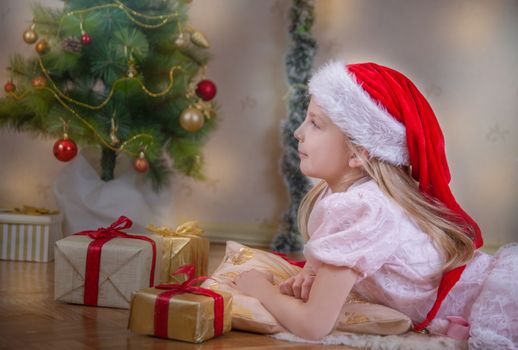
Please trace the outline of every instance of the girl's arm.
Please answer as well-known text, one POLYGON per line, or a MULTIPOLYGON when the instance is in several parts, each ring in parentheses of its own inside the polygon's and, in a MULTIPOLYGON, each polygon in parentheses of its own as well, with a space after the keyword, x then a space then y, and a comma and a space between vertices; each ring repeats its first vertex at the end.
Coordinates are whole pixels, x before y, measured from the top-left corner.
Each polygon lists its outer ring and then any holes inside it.
POLYGON ((335 325, 345 301, 357 278, 357 273, 348 268, 322 264, 316 276, 307 302, 280 293, 279 288, 271 284, 263 273, 256 270, 247 271, 237 276, 234 282, 237 288, 244 293, 259 299, 268 310, 283 326, 296 335, 306 339, 313 340, 321 339, 332 331, 335 325))

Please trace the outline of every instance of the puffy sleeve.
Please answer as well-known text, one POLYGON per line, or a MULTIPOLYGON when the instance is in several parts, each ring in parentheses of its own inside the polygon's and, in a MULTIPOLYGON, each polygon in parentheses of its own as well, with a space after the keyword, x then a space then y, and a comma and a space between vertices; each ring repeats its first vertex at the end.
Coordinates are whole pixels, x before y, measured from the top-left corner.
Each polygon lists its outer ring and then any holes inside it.
POLYGON ((399 226, 399 215, 393 204, 378 188, 376 192, 372 190, 357 189, 339 193, 334 193, 320 200, 316 203, 310 216, 310 224, 308 228, 310 237, 304 248, 304 255, 313 268, 318 269, 322 263, 338 266, 348 267, 356 271, 359 275, 359 281, 375 273, 393 254, 399 246, 398 234, 399 226))

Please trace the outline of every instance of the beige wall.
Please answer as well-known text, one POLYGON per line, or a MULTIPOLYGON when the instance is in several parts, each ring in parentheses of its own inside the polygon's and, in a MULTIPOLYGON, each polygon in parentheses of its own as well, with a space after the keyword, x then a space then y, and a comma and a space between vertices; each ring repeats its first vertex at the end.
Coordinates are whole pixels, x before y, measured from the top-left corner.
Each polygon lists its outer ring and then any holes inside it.
MULTIPOLYGON (((399 1, 375 0, 318 0, 316 7, 316 21, 314 31, 320 46, 316 66, 331 58, 343 57, 351 62, 372 61, 393 67, 408 75, 428 98, 443 128, 452 175, 452 188, 459 202, 479 223, 489 244, 495 246, 518 239, 518 84, 515 79, 518 75, 518 2, 511 0, 399 1)), ((287 48, 288 0, 193 0, 191 7, 191 24, 206 34, 211 43, 212 58, 207 76, 217 82, 220 126, 210 137, 205 149, 207 183, 199 183, 183 177, 176 177, 172 188, 174 205, 171 214, 177 220, 200 219, 214 239, 232 238, 250 242, 268 242, 288 202, 278 165, 281 154, 279 124, 286 113, 282 97, 287 91, 284 73, 284 58, 287 48)), ((64 165, 54 159, 51 150, 54 140, 35 139, 32 135, 14 133, 3 130, 0 134, 0 206, 27 204, 53 207, 55 203, 51 188, 54 179, 64 165)), ((21 34, 31 20, 29 1, 3 0, 0 5, 0 29, 2 33, 0 67, 6 67, 11 52, 33 53, 21 40, 21 34)), ((45 4, 61 6, 60 0, 45 0, 45 4)), ((6 81, 7 73, 0 71, 0 83, 6 81)))

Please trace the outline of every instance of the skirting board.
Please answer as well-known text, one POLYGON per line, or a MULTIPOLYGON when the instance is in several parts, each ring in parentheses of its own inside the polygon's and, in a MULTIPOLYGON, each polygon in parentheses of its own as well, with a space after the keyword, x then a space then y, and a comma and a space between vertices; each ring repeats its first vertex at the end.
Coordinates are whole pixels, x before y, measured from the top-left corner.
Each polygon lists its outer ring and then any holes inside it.
POLYGON ((236 241, 246 245, 262 247, 269 247, 273 238, 277 232, 277 226, 264 224, 259 225, 236 224, 217 222, 201 222, 200 220, 199 225, 204 231, 204 235, 212 242, 219 243, 223 243, 229 240, 236 241))
MULTIPOLYGON (((260 225, 235 224, 220 222, 199 222, 200 227, 204 228, 205 235, 211 242, 218 243, 223 243, 229 240, 235 241, 247 245, 262 247, 270 247, 273 238, 277 232, 277 226, 264 224, 260 225)), ((489 254, 493 254, 504 244, 490 241, 485 241, 482 251, 489 254)))

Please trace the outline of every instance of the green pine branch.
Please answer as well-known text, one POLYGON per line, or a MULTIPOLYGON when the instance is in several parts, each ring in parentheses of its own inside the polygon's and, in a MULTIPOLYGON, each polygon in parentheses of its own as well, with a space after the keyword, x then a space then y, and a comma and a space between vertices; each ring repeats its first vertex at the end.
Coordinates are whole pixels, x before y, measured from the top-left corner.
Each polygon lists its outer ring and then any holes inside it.
MULTIPOLYGON (((180 49, 175 43, 179 28, 188 28, 188 3, 182 0, 122 0, 126 6, 147 16, 162 15, 174 11, 178 14, 159 28, 144 28, 138 25, 119 8, 105 8, 86 12, 80 15, 70 12, 90 9, 94 6, 112 4, 113 0, 67 0, 61 9, 48 8, 38 4, 33 6, 33 19, 39 39, 48 42, 48 49, 39 56, 53 83, 47 81, 47 90, 33 87, 33 78, 44 75, 38 63, 37 52, 27 58, 17 54, 11 55, 8 69, 16 87, 16 97, 8 95, 0 99, 0 127, 33 133, 42 137, 57 139, 63 137, 63 122, 68 123, 68 136, 80 146, 97 145, 102 153, 102 178, 108 180, 112 178, 119 154, 111 148, 124 144, 128 156, 137 157, 142 150, 149 163, 148 177, 156 191, 167 184, 173 172, 179 172, 200 180, 204 179, 202 149, 209 134, 216 126, 215 118, 207 119, 203 127, 195 132, 187 132, 179 124, 180 115, 187 108, 197 102, 197 98, 186 98, 187 89, 209 59, 209 52, 192 44, 180 49), (164 91, 169 84, 169 71, 178 64, 182 69, 175 71, 172 88, 163 96, 150 96, 141 86, 154 93, 164 91), (81 36, 86 33, 92 39, 89 45, 81 43, 81 36), (139 138, 133 142, 126 142, 140 134, 151 135, 151 138, 139 138), (120 141, 114 144, 113 134, 120 141)), ((132 16, 145 24, 156 24, 160 21, 132 16)))

